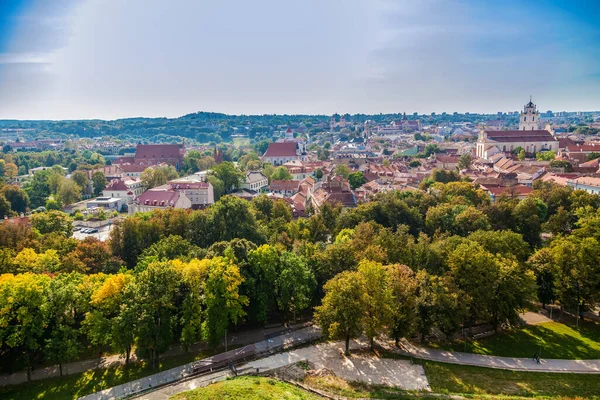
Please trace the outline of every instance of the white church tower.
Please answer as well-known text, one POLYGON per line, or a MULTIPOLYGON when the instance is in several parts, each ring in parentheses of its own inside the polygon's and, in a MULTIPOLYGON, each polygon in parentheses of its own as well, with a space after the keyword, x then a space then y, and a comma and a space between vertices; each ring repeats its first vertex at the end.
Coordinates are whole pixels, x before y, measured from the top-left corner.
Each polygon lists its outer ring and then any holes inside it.
POLYGON ((524 111, 520 112, 520 117, 519 130, 539 130, 539 113, 536 109, 536 105, 532 103, 531 95, 529 103, 524 106, 524 111))

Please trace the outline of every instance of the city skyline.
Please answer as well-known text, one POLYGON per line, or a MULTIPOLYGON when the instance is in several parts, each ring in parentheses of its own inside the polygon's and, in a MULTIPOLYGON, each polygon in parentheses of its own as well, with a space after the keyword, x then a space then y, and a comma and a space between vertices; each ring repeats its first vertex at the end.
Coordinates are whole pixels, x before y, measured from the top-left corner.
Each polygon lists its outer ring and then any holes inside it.
POLYGON ((548 1, 523 4, 515 1, 490 2, 402 1, 312 1, 286 5, 274 1, 214 3, 183 0, 166 3, 158 0, 118 2, 114 1, 30 0, 0 2, 0 119, 114 119, 130 117, 176 117, 200 110, 237 114, 269 114, 398 113, 464 112, 492 114, 519 110, 531 95, 541 111, 592 111, 600 108, 600 30, 592 19, 600 12, 600 5, 593 2, 548 1))

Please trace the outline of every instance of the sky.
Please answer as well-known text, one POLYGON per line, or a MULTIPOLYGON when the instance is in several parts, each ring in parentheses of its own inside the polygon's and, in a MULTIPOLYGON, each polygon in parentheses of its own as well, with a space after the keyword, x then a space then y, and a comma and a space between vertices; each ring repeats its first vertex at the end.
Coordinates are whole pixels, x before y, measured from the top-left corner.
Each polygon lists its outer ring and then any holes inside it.
POLYGON ((519 111, 532 95, 540 110, 573 111, 600 110, 600 3, 596 0, 469 0, 301 0, 0 0, 0 119, 110 119, 141 116, 175 117, 199 110, 238 114, 286 114, 476 112, 519 111))

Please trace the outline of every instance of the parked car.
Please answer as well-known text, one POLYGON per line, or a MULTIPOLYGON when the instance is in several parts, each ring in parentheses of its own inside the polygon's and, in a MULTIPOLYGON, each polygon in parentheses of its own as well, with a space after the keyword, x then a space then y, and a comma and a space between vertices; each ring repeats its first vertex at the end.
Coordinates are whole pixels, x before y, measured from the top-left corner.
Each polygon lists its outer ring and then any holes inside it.
POLYGON ((98 231, 99 230, 95 228, 91 228, 88 233, 97 233, 98 231))

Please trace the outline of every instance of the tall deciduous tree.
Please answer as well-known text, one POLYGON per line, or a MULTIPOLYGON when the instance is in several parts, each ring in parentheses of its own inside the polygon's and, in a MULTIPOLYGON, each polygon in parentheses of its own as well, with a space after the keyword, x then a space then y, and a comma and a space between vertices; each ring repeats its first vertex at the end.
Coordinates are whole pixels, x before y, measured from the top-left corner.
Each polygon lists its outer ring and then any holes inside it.
POLYGON ((223 162, 223 163, 215 165, 211 168, 211 173, 223 182, 225 193, 229 193, 231 190, 239 188, 245 178, 245 175, 242 171, 238 170, 232 162, 223 162))
POLYGON ((0 304, 3 304, 3 309, 0 315, 0 345, 16 350, 22 355, 26 365, 28 382, 31 378, 32 356, 44 346, 43 338, 50 314, 49 304, 47 299, 50 283, 50 279, 47 275, 26 273, 26 274, 0 276, 0 304))
POLYGON ((6 185, 0 191, 1 195, 2 193, 6 199, 10 203, 10 207, 14 212, 21 213, 25 213, 29 205, 29 198, 26 192, 19 187, 15 185, 6 185))
POLYGON ((309 306, 316 283, 313 273, 307 265, 304 259, 290 252, 284 252, 280 258, 280 266, 279 275, 275 281, 275 288, 277 295, 277 303, 285 318, 291 312, 295 322, 296 313, 305 309, 309 306))
POLYGON ((382 264, 372 261, 363 260, 358 267, 358 274, 363 287, 363 297, 364 308, 362 312, 363 318, 362 322, 365 335, 369 338, 371 349, 374 350, 374 337, 384 333, 393 322, 393 293, 389 284, 388 270, 382 264))
POLYGON ((332 339, 341 339, 345 340, 345 353, 349 355, 349 343, 351 338, 357 337, 363 332, 362 317, 364 310, 364 297, 363 286, 357 272, 344 271, 327 282, 324 287, 325 295, 322 301, 322 305, 315 308, 315 319, 321 328, 325 338, 332 339))
POLYGON ((106 187, 106 178, 103 172, 99 171, 92 173, 92 182, 94 193, 95 196, 99 196, 106 187))
POLYGON ((238 267, 232 262, 220 257, 216 257, 211 260, 205 285, 205 318, 202 324, 203 337, 215 347, 224 335, 231 323, 236 324, 245 313, 243 309, 248 303, 247 297, 240 295, 239 288, 243 281, 238 267))

